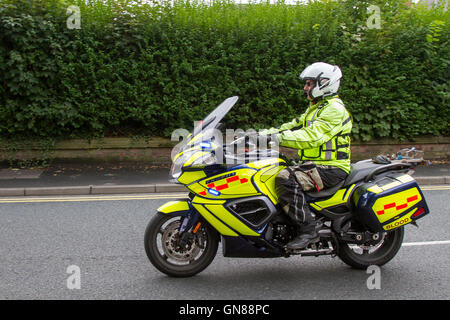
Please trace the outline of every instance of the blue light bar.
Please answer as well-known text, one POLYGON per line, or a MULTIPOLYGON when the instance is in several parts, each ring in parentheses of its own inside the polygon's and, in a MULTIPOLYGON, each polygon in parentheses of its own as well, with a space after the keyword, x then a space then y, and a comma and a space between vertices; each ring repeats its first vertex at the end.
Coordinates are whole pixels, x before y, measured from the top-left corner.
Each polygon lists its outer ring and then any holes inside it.
POLYGON ((214 189, 210 188, 209 187, 208 191, 211 195, 215 196, 219 196, 220 194, 220 192, 214 189))

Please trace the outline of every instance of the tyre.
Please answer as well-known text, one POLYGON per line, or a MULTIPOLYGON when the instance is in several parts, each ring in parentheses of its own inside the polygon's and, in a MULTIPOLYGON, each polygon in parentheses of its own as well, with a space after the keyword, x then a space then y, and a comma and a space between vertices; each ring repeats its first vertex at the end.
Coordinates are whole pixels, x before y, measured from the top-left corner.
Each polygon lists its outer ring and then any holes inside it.
POLYGON ((178 246, 179 234, 179 228, 183 217, 167 215, 158 213, 151 219, 146 229, 144 239, 146 253, 150 261, 159 271, 173 277, 188 277, 193 276, 205 269, 213 260, 216 254, 218 248, 219 238, 217 231, 204 221, 197 231, 187 242, 186 246, 182 248, 178 246))
POLYGON ((381 234, 379 242, 371 245, 359 245, 340 242, 338 255, 341 260, 348 265, 354 268, 361 269, 366 269, 371 265, 381 266, 392 260, 399 250, 402 244, 404 235, 404 228, 400 227, 388 232, 381 234))

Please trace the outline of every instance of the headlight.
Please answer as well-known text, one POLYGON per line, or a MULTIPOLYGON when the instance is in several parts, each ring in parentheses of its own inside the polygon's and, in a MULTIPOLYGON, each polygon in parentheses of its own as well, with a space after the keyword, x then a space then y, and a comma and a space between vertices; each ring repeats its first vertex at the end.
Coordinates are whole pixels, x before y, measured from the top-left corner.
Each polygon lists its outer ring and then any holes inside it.
POLYGON ((181 172, 182 163, 173 163, 171 168, 171 172, 172 178, 177 179, 181 175, 182 171, 181 172))
POLYGON ((173 164, 172 162, 171 174, 174 179, 177 179, 182 173, 182 167, 192 154, 192 152, 187 152, 182 154, 174 160, 173 164))

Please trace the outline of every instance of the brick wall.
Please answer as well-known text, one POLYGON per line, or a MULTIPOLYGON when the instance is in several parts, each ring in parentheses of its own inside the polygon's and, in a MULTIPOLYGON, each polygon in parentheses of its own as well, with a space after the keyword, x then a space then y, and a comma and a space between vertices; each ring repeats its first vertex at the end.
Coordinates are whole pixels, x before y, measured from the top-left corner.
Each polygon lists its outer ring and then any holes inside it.
MULTIPOLYGON (((150 164, 169 164, 171 152, 176 143, 164 138, 155 137, 145 140, 141 139, 119 138, 106 138, 99 140, 94 140, 88 141, 79 139, 63 141, 57 143, 54 149, 45 151, 39 149, 39 146, 28 145, 26 150, 9 151, 5 146, 0 146, 0 161, 7 161, 11 159, 18 160, 26 160, 39 158, 44 156, 53 159, 64 161, 125 161, 146 162, 150 164)), ((424 151, 425 159, 430 160, 441 160, 450 161, 450 137, 422 137, 413 142, 398 142, 390 139, 367 142, 353 142, 351 147, 352 153, 352 162, 373 157, 380 154, 391 154, 401 149, 413 146, 424 151)), ((282 152, 292 157, 296 157, 296 150, 284 148, 279 148, 282 152)))

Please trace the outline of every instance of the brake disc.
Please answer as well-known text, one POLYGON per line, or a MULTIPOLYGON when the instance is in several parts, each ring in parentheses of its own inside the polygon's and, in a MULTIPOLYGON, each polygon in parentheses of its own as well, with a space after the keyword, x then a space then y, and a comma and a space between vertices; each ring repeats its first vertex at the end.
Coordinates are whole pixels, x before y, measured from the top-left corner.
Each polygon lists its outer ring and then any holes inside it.
POLYGON ((180 236, 179 231, 180 221, 175 221, 167 225, 162 235, 162 248, 164 252, 167 257, 179 262, 189 262, 195 259, 201 249, 196 243, 193 239, 188 241, 185 247, 179 247, 179 240, 180 236))

